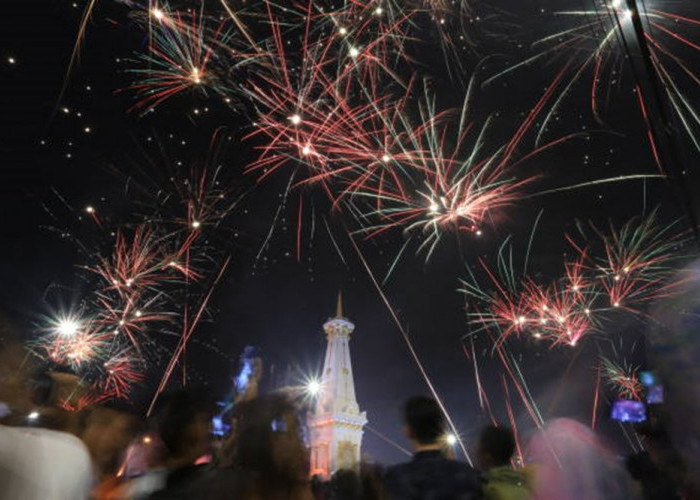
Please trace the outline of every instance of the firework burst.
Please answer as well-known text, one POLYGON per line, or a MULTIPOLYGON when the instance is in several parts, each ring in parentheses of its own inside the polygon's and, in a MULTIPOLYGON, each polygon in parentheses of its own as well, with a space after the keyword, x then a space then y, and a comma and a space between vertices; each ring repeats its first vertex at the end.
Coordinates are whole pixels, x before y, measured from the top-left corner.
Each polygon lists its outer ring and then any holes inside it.
POLYGON ((620 365, 602 356, 600 360, 604 378, 611 389, 620 397, 626 399, 640 400, 642 394, 643 388, 637 376, 637 368, 628 366, 626 364, 620 365))
POLYGON ((507 247, 502 247, 499 255, 497 272, 492 271, 485 263, 481 263, 493 291, 480 287, 474 275, 467 281, 463 281, 463 292, 483 305, 480 310, 470 314, 470 321, 476 328, 475 333, 486 330, 495 332, 498 342, 527 333, 531 338, 548 340, 552 345, 577 345, 582 338, 592 333, 602 332, 611 312, 617 309, 636 314, 643 312, 642 307, 652 299, 672 295, 678 291, 679 281, 673 279, 673 263, 677 258, 679 247, 685 240, 683 235, 675 233, 675 223, 664 227, 658 225, 656 212, 645 218, 631 220, 618 229, 611 225, 607 234, 596 229, 588 246, 577 245, 571 237, 567 238, 579 253, 579 259, 563 262, 564 275, 548 284, 543 284, 529 276, 518 277, 512 267, 512 259, 503 255, 507 247))
POLYGON ((188 91, 199 92, 206 97, 211 90, 232 102, 231 95, 235 95, 235 89, 227 87, 229 83, 236 81, 229 76, 255 61, 255 54, 246 52, 247 46, 242 45, 230 22, 209 18, 203 11, 171 12, 161 7, 146 13, 138 11, 134 18, 149 34, 148 51, 139 54, 128 71, 136 80, 127 90, 133 93, 137 101, 130 110, 144 112, 151 111, 168 99, 188 91))
MULTIPOLYGON (((700 125, 697 112, 688 96, 688 89, 700 86, 700 79, 684 58, 685 51, 697 57, 700 45, 697 41, 700 20, 667 11, 660 0, 641 5, 634 0, 595 0, 593 9, 560 11, 553 12, 558 22, 570 23, 565 28, 542 38, 531 44, 536 54, 511 66, 487 80, 486 84, 524 67, 543 61, 560 65, 560 73, 550 86, 559 88, 558 93, 540 126, 539 139, 543 136, 552 120, 575 85, 587 81, 590 88, 590 106, 597 120, 603 124, 602 110, 613 100, 612 89, 620 84, 629 60, 629 50, 636 50, 640 43, 635 23, 639 22, 644 31, 642 42, 649 47, 653 69, 681 123, 694 144, 700 150, 697 132, 700 125)), ((636 90, 640 107, 648 128, 647 105, 641 87, 637 84, 636 90)), ((657 155, 657 146, 654 134, 649 132, 652 151, 657 155)))
POLYGON ((222 245, 228 240, 217 230, 230 214, 238 201, 219 177, 219 170, 209 165, 217 160, 217 137, 205 162, 190 164, 184 174, 180 168, 167 172, 174 165, 158 163, 154 175, 144 175, 145 184, 136 177, 129 177, 127 192, 131 208, 138 210, 134 217, 142 222, 133 225, 126 223, 113 228, 109 216, 97 227, 100 231, 98 252, 85 251, 91 261, 83 267, 89 291, 80 298, 80 311, 69 314, 60 312, 47 322, 46 331, 32 346, 33 351, 55 364, 71 368, 89 387, 84 404, 89 404, 98 395, 103 399, 128 397, 132 388, 145 380, 148 373, 175 350, 179 354, 168 364, 174 367, 200 320, 206 317, 203 305, 211 294, 210 270, 218 268, 222 245), (158 180, 165 170, 166 181, 158 180), (213 249, 213 241, 220 245, 213 249))
MULTIPOLYGON (((611 224, 606 233, 591 225, 600 248, 602 246, 602 255, 588 259, 588 265, 597 275, 595 279, 603 289, 609 301, 610 306, 634 310, 653 300, 673 294, 681 282, 670 280, 675 271, 674 261, 678 259, 678 251, 686 240, 684 234, 677 232, 678 226, 676 222, 664 226, 658 223, 657 211, 653 211, 648 217, 630 220, 618 229, 611 224)), ((584 259, 588 253, 580 245, 573 244, 584 259)))

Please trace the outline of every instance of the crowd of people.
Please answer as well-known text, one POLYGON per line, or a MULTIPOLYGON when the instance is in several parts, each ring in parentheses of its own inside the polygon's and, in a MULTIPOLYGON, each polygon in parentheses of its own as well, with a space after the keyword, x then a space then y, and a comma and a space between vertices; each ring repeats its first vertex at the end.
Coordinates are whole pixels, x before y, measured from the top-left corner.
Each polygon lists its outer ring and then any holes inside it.
POLYGON ((245 397, 236 402, 230 419, 231 429, 225 436, 213 436, 211 424, 216 408, 202 390, 182 390, 163 396, 153 416, 146 420, 128 408, 112 405, 92 406, 77 412, 58 407, 58 398, 68 398, 76 381, 65 374, 28 372, 20 352, 7 347, 0 352, 0 500, 124 500, 257 499, 326 500, 423 499, 428 500, 477 499, 512 500, 683 499, 698 498, 691 475, 661 427, 638 429, 647 451, 622 458, 587 426, 571 419, 554 419, 527 439, 521 450, 510 429, 502 425, 485 426, 474 446, 475 466, 456 459, 445 439, 447 428, 438 402, 423 396, 410 398, 403 407, 403 426, 415 453, 408 462, 386 467, 366 462, 334 473, 329 477, 309 477, 308 446, 304 438, 304 420, 296 404, 287 394, 275 393, 245 397))

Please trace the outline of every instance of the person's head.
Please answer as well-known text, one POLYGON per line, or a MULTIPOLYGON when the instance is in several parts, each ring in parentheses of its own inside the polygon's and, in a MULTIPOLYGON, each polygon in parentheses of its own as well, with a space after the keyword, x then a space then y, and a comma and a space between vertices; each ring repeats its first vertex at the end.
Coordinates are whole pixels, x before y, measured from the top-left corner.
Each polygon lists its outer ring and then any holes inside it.
POLYGON ((207 452, 210 444, 211 426, 210 421, 213 411, 213 407, 211 401, 205 393, 199 390, 182 390, 171 394, 162 401, 161 407, 155 418, 156 429, 168 455, 168 462, 173 466, 190 464, 207 452))
POLYGON ((434 399, 421 396, 409 398, 404 405, 403 412, 406 433, 416 447, 434 445, 438 445, 440 440, 444 434, 444 418, 441 410, 438 404, 434 399))
POLYGON ((24 421, 25 416, 35 409, 36 405, 32 400, 32 392, 29 386, 29 380, 36 369, 37 359, 31 356, 21 341, 19 332, 0 310, 0 403, 2 407, 0 419, 4 424, 19 425, 27 425, 24 421))
POLYGON ((508 464, 515 450, 516 444, 512 433, 509 428, 501 426, 487 426, 482 431, 479 437, 477 453, 477 460, 479 467, 483 470, 487 470, 493 467, 503 466, 508 464))
POLYGON ((363 498, 362 485, 360 477, 356 471, 348 469, 341 469, 334 473, 331 480, 331 488, 333 492, 333 498, 339 500, 358 500, 363 498))
POLYGON ((283 483, 292 483, 308 479, 309 466, 308 455, 301 434, 301 430, 295 407, 285 396, 276 394, 264 396, 241 403, 234 411, 234 427, 236 435, 233 441, 233 462, 238 466, 256 472, 260 477, 283 483))
POLYGON ((383 470, 381 466, 375 464, 361 463, 360 466, 360 480, 362 484, 362 498, 365 500, 379 500, 384 498, 384 494, 382 484, 383 470))
POLYGON ((114 408, 96 407, 86 411, 83 417, 82 431, 80 436, 90 452, 92 458, 100 473, 105 474, 114 472, 124 451, 138 432, 140 425, 139 419, 136 415, 114 408))

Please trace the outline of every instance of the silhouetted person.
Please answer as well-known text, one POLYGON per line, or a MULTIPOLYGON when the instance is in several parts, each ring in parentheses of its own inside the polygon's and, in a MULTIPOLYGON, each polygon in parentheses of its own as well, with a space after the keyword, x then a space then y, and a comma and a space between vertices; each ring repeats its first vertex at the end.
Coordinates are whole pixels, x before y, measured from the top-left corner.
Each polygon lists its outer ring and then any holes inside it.
POLYGON ((101 476, 114 474, 125 450, 129 444, 135 437, 140 427, 140 422, 137 416, 125 411, 113 408, 97 407, 86 411, 83 420, 83 426, 80 437, 87 447, 99 475, 101 476))
POLYGON ((676 451, 667 432, 659 425, 644 423, 637 426, 637 433, 643 437, 646 450, 628 457, 626 461, 627 470, 635 481, 640 485, 645 500, 675 500, 683 497, 692 498, 691 496, 681 494, 684 490, 686 469, 680 454, 676 451))
MULTIPOLYGON (((271 394, 241 402, 234 411, 233 427, 234 436, 229 444, 232 448, 228 454, 232 457, 231 471, 235 477, 235 494, 225 498, 311 500, 312 496, 309 474, 309 461, 308 452, 302 438, 300 422, 295 406, 283 395, 271 394)), ((211 498, 224 498, 217 493, 222 490, 220 484, 216 495, 211 498)))
POLYGON ((205 467, 194 463, 210 451, 211 426, 210 422, 213 412, 213 406, 207 396, 196 390, 183 390, 172 394, 164 400, 155 420, 158 435, 165 448, 166 454, 164 465, 166 470, 163 487, 147 498, 151 500, 167 500, 199 498, 192 486, 201 480, 205 467))
POLYGON ((483 487, 484 498, 488 500, 527 500, 531 498, 531 494, 525 473, 522 469, 514 469, 509 465, 515 450, 516 444, 512 432, 508 428, 500 426, 487 426, 481 432, 478 443, 477 456, 477 463, 486 481, 483 487))
POLYGON ((633 479, 639 483, 644 500, 680 500, 681 498, 679 485, 674 482, 672 478, 656 466, 651 459, 648 451, 643 451, 627 458, 625 462, 628 470, 633 479))
POLYGON ((404 413, 405 431, 413 446, 415 453, 411 461, 391 467, 386 472, 384 482, 386 493, 390 499, 417 499, 444 500, 477 498, 480 493, 478 474, 468 464, 447 458, 443 452, 445 431, 443 414, 437 402, 433 399, 425 397, 413 397, 404 404, 404 413))
POLYGON ((383 469, 381 466, 375 464, 361 463, 360 466, 360 480, 362 487, 363 500, 380 500, 385 497, 382 485, 383 469))
POLYGON ((334 473, 331 482, 332 500, 363 500, 362 490, 362 486, 359 474, 353 470, 345 469, 341 469, 334 473))
POLYGON ((93 489, 92 496, 97 500, 110 497, 111 493, 120 487, 121 480, 117 476, 117 470, 127 447, 136 435, 141 425, 140 419, 136 415, 115 407, 95 407, 84 411, 81 420, 81 428, 79 436, 90 452, 98 483, 97 487, 93 489))

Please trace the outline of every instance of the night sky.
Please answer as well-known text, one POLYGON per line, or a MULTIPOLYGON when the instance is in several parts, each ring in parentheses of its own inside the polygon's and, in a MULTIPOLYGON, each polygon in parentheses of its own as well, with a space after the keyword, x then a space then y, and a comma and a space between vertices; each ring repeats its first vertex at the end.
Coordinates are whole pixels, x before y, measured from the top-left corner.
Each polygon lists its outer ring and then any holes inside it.
MULTIPOLYGON (((220 180, 235 208, 206 235, 213 270, 228 255, 232 261, 188 347, 185 365, 191 384, 208 384, 217 395, 226 391, 242 350, 248 344, 259 346, 268 369, 282 374, 291 364, 310 376, 321 368, 325 344, 321 324, 334 313, 337 291, 343 291, 346 315, 357 325, 351 343, 358 400, 374 429, 403 444, 398 408, 403 398, 428 391, 393 320, 351 244, 346 229, 355 222, 311 184, 294 189, 278 212, 291 172, 283 169, 260 182, 243 171, 257 156, 261 138, 243 139, 253 126, 245 105, 234 109, 218 94, 186 91, 164 102, 151 113, 128 112, 136 100, 129 88, 135 78, 129 71, 137 54, 148 49, 148 39, 130 14, 141 7, 135 2, 99 0, 89 22, 74 69, 66 75, 86 0, 9 0, 0 19, 0 123, 2 244, 0 248, 0 305, 28 339, 38 336, 50 315, 80 303, 92 286, 83 268, 110 250, 109 228, 132 227, 155 209, 152 194, 192 166, 220 168, 220 180), (103 228, 84 210, 94 206, 103 228), (305 205, 301 220, 298 214, 299 200, 305 205), (274 225, 268 245, 262 245, 274 225)), ((430 259, 410 245, 387 282, 385 292, 466 441, 488 420, 479 407, 472 361, 465 357, 461 340, 470 331, 460 282, 481 260, 493 264, 500 246, 509 236, 520 267, 536 218, 541 214, 530 254, 529 273, 546 281, 562 274, 562 256, 572 254, 564 235, 576 233, 577 221, 619 224, 659 207, 659 218, 666 223, 681 219, 679 230, 688 229, 686 209, 675 186, 663 179, 635 180, 583 187, 549 195, 542 192, 617 176, 658 174, 634 91, 638 78, 621 51, 605 70, 599 122, 591 111, 591 70, 570 87, 546 132, 550 140, 579 132, 587 132, 548 150, 522 166, 524 175, 537 176, 522 199, 492 214, 481 235, 448 232, 430 259)), ((552 11, 600 9, 592 0, 476 0, 465 27, 472 43, 456 44, 449 56, 461 62, 463 75, 484 79, 533 55, 532 42, 572 25, 552 11)), ((590 420, 597 348, 592 341, 565 349, 529 342, 513 342, 512 348, 545 417, 564 415, 590 420)), ((473 112, 477 120, 494 113, 496 123, 487 141, 489 147, 507 142, 567 61, 590 57, 590 53, 565 48, 474 91, 473 112)), ((440 109, 462 106, 466 83, 450 76, 432 21, 425 16, 418 25, 426 40, 407 43, 415 74, 428 79, 440 109)), ((635 316, 605 324, 605 334, 634 364, 644 364, 644 319, 635 316)), ((356 235, 360 249, 381 282, 404 243, 400 229, 368 240, 356 235)), ((697 155, 675 116, 671 125, 676 132, 677 185, 684 184, 694 196, 698 182, 697 155)), ((479 364, 498 419, 507 419, 498 365, 484 339, 476 339, 479 364)), ((378 461, 400 461, 400 452, 368 431, 364 450, 378 461)), ((694 1, 650 0, 644 5, 698 19, 700 11, 694 1)), ((700 71, 700 53, 677 40, 668 44, 690 71, 700 71)), ((669 67, 689 102, 700 103, 700 89, 677 67, 669 67)), ((526 431, 532 424, 515 394, 510 394, 517 420, 526 431)), ((682 31, 687 40, 700 43, 700 28, 682 31)), ((200 5, 192 0, 170 3, 172 10, 200 5)), ((520 147, 531 152, 536 135, 530 132, 520 147)), ((204 6, 219 15, 219 1, 204 6)), ((151 390, 135 396, 141 405, 151 390)))

